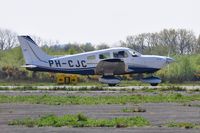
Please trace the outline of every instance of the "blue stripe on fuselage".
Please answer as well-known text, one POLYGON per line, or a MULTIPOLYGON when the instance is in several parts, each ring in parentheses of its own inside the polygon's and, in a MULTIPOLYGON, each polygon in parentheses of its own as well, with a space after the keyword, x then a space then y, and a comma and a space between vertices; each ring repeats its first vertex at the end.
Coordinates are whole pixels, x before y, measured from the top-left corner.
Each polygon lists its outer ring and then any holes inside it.
MULTIPOLYGON (((87 75, 94 75, 95 73, 95 67, 85 68, 76 68, 72 69, 58 68, 54 68, 46 67, 38 66, 35 68, 27 68, 28 70, 35 71, 51 72, 62 73, 76 74, 87 75)), ((155 68, 151 68, 137 67, 132 67, 134 66, 128 68, 132 71, 128 72, 129 73, 153 73, 159 70, 160 69, 155 68)))
POLYGON ((35 71, 48 72, 63 73, 74 74, 89 75, 94 75, 95 73, 95 69, 94 67, 88 68, 84 68, 70 69, 58 68, 54 68, 46 67, 38 66, 35 68, 27 68, 28 70, 35 71))

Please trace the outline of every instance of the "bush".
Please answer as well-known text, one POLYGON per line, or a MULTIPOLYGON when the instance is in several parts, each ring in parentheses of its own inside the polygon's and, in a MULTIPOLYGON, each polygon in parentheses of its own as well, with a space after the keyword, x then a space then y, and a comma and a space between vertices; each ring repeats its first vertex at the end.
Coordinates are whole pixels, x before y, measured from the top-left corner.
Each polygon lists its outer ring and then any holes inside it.
POLYGON ((157 76, 161 77, 163 81, 168 81, 174 83, 186 81, 194 81, 195 79, 195 75, 196 71, 200 70, 199 66, 200 64, 200 56, 198 55, 183 55, 181 56, 176 56, 174 57, 176 61, 165 68, 157 72, 157 76))

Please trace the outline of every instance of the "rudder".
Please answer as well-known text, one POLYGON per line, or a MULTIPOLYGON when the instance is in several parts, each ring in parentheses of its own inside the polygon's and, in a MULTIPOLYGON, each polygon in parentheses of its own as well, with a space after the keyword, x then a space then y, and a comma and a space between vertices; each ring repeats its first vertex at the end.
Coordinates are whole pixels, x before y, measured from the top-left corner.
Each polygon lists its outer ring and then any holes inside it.
POLYGON ((25 58, 26 65, 36 65, 40 64, 41 65, 45 65, 47 64, 49 59, 52 58, 52 57, 46 54, 43 50, 39 48, 37 44, 30 38, 32 37, 26 36, 18 36, 18 39, 20 43, 24 58, 25 58))

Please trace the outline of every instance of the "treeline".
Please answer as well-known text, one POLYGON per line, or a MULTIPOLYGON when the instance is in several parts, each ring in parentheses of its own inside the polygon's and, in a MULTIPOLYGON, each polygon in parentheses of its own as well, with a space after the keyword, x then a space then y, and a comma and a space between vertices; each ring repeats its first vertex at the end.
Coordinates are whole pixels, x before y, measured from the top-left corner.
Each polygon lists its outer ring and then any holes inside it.
MULTIPOLYGON (((169 55, 167 54, 173 55, 198 54, 200 51, 200 34, 197 38, 197 35, 196 37, 193 31, 184 29, 165 29, 161 31, 153 33, 145 33, 134 35, 127 36, 126 40, 125 41, 121 40, 119 44, 119 46, 128 47, 133 49, 143 54, 148 54, 169 55)), ((71 54, 90 51, 109 48, 109 44, 104 43, 96 46, 89 42, 83 44, 75 43, 59 44, 59 41, 45 40, 39 37, 33 36, 31 36, 36 43, 40 46, 46 51, 51 54, 57 53, 64 54, 71 54)), ((19 46, 19 44, 17 38, 17 33, 11 31, 6 29, 0 29, 0 50, 6 50, 19 46)))
MULTIPOLYGON (((96 50, 104 49, 109 48, 109 45, 108 45, 104 43, 100 44, 96 46, 89 42, 83 44, 75 43, 59 44, 59 41, 47 40, 45 40, 39 37, 35 36, 31 36, 32 39, 40 46, 46 51, 50 53, 51 54, 55 53, 72 54, 83 52, 86 52, 96 50)), ((17 37, 17 33, 14 32, 10 30, 6 29, 0 29, 0 51, 3 51, 11 49, 19 46, 19 43, 17 37)))
MULTIPOLYGON (((128 36, 125 41, 120 41, 120 45, 119 46, 132 48, 133 49, 143 54, 148 54, 169 55, 185 55, 198 54, 200 51, 200 34, 197 38, 195 35, 192 31, 184 29, 176 29, 178 30, 172 29, 165 29, 157 33, 144 33, 136 35, 128 36)), ((60 45, 54 45, 50 46, 46 45, 44 47, 52 52, 54 51, 58 51, 62 52, 67 50, 69 54, 71 54, 90 51, 95 50, 109 48, 109 44, 105 44, 97 45, 96 47, 90 43, 82 44, 74 44, 68 43, 70 44, 60 45)))
POLYGON ((166 55, 171 54, 175 55, 194 54, 198 54, 200 51, 200 36, 196 37, 193 31, 188 30, 184 29, 176 29, 178 30, 172 29, 165 29, 157 33, 144 33, 137 35, 128 36, 126 39, 126 41, 121 41, 121 46, 129 47, 130 48, 135 49, 135 50, 144 54, 153 54, 166 55))
POLYGON ((105 49, 110 47, 106 44, 102 44, 95 46, 90 43, 81 44, 73 43, 67 43, 69 44, 57 45, 59 44, 55 45, 43 45, 42 48, 44 50, 49 54, 54 55, 58 54, 59 55, 70 54, 74 54, 78 53, 91 51, 105 49))
POLYGON ((5 50, 10 49, 17 46, 18 44, 17 38, 17 34, 16 33, 6 29, 0 29, 0 50, 5 50))

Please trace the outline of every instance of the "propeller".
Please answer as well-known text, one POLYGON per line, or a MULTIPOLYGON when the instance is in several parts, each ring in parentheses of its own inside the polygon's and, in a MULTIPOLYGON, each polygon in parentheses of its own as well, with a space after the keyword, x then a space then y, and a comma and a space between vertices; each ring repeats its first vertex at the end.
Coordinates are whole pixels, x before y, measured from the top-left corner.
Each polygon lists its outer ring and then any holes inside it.
MULTIPOLYGON (((175 61, 174 59, 170 57, 171 49, 169 47, 168 52, 168 54, 166 58, 166 63, 169 64, 175 61)), ((169 65, 168 66, 169 68, 169 65)))
POLYGON ((169 72, 170 67, 169 64, 171 63, 175 61, 175 60, 170 57, 171 49, 171 47, 169 47, 168 50, 168 54, 166 58, 166 62, 168 65, 167 64, 168 74, 169 72))

